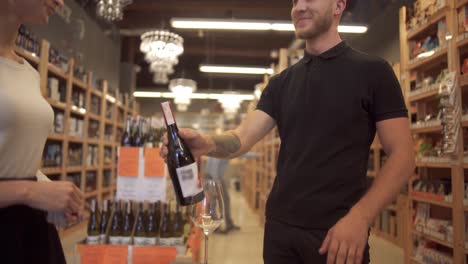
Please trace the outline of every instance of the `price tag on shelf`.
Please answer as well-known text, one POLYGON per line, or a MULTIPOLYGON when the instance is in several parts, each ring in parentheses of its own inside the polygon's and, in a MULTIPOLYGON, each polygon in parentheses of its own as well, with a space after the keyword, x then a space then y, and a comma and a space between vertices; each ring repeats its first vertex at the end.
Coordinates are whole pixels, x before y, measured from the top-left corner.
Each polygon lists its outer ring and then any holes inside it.
POLYGON ((151 264, 155 263, 162 264, 170 264, 176 260, 177 252, 175 247, 170 247, 148 246, 139 247, 134 245, 133 249, 132 262, 134 264, 151 264))
POLYGON ((160 157, 160 153, 159 155, 160 149, 158 148, 146 148, 144 154, 144 160, 145 158, 144 165, 145 163, 144 170, 144 177, 164 177, 164 168, 165 164, 164 160, 160 157))
POLYGON ((138 177, 139 173, 139 164, 140 152, 140 148, 128 147, 120 147, 119 150, 118 174, 120 176, 133 177, 138 177))

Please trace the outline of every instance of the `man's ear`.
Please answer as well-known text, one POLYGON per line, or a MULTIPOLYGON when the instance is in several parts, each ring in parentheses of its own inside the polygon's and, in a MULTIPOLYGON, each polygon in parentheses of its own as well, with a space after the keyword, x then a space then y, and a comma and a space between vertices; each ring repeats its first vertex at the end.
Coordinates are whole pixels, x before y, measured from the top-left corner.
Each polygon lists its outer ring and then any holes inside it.
POLYGON ((335 9, 334 14, 337 15, 343 14, 345 9, 346 9, 346 6, 347 0, 336 0, 335 9))

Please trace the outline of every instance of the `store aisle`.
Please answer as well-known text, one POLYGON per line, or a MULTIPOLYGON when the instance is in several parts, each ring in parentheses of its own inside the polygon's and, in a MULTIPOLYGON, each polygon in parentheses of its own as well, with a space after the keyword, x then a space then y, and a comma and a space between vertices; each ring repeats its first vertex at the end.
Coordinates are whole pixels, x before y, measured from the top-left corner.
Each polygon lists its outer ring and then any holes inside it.
MULTIPOLYGON (((240 192, 231 191, 232 209, 233 217, 236 224, 241 226, 241 231, 237 232, 233 232, 227 235, 214 234, 210 237, 209 246, 209 259, 211 263, 222 264, 237 264, 241 263, 250 264, 263 264, 262 256, 263 244, 263 227, 259 225, 258 217, 248 205, 240 192)), ((398 264, 403 263, 403 250, 390 243, 373 235, 370 239, 371 253, 371 264, 398 264)))

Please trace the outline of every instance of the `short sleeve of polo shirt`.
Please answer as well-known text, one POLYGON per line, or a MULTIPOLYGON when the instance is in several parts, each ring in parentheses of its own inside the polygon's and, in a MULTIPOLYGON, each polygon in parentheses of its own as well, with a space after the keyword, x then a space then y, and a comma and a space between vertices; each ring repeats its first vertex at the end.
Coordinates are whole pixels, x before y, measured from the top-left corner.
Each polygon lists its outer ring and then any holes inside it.
POLYGON ((264 112, 274 119, 277 120, 277 118, 274 103, 275 99, 275 95, 277 88, 276 88, 278 80, 278 76, 273 76, 270 80, 267 86, 262 93, 262 94, 256 108, 264 112))
POLYGON ((391 66, 386 62, 382 62, 376 70, 375 75, 377 78, 375 83, 374 81, 372 104, 372 116, 376 123, 377 122, 389 119, 403 117, 408 117, 408 111, 406 107, 401 88, 398 80, 391 66))

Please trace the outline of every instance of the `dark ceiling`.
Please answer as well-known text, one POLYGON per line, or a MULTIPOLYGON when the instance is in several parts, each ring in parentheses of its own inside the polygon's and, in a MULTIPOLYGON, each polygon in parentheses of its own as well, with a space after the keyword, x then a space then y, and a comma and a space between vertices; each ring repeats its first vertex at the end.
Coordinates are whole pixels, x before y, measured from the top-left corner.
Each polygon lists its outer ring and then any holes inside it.
MULTIPOLYGON (((180 35, 184 38, 184 52, 179 59, 179 63, 175 68, 175 73, 170 78, 184 77, 196 80, 200 89, 253 91, 255 85, 263 80, 263 76, 225 75, 207 74, 199 72, 199 65, 204 63, 267 67, 277 61, 270 56, 271 51, 289 47, 295 39, 293 32, 256 32, 234 31, 205 31, 170 29, 170 19, 174 17, 185 18, 198 18, 280 20, 290 20, 291 0, 174 0, 170 1, 154 0, 133 0, 132 4, 125 9, 124 20, 116 24, 122 34, 122 61, 140 65, 142 69, 137 78, 137 88, 154 89, 167 89, 167 86, 157 86, 152 81, 152 76, 149 72, 148 65, 144 60, 143 55, 139 50, 141 31, 147 29, 167 29, 180 35)), ((348 0, 346 13, 343 18, 343 23, 370 24, 375 16, 382 12, 388 4, 398 0, 348 0)), ((77 0, 93 14, 93 2, 89 0, 77 0)), ((355 38, 358 36, 343 35, 344 39, 355 38)))

